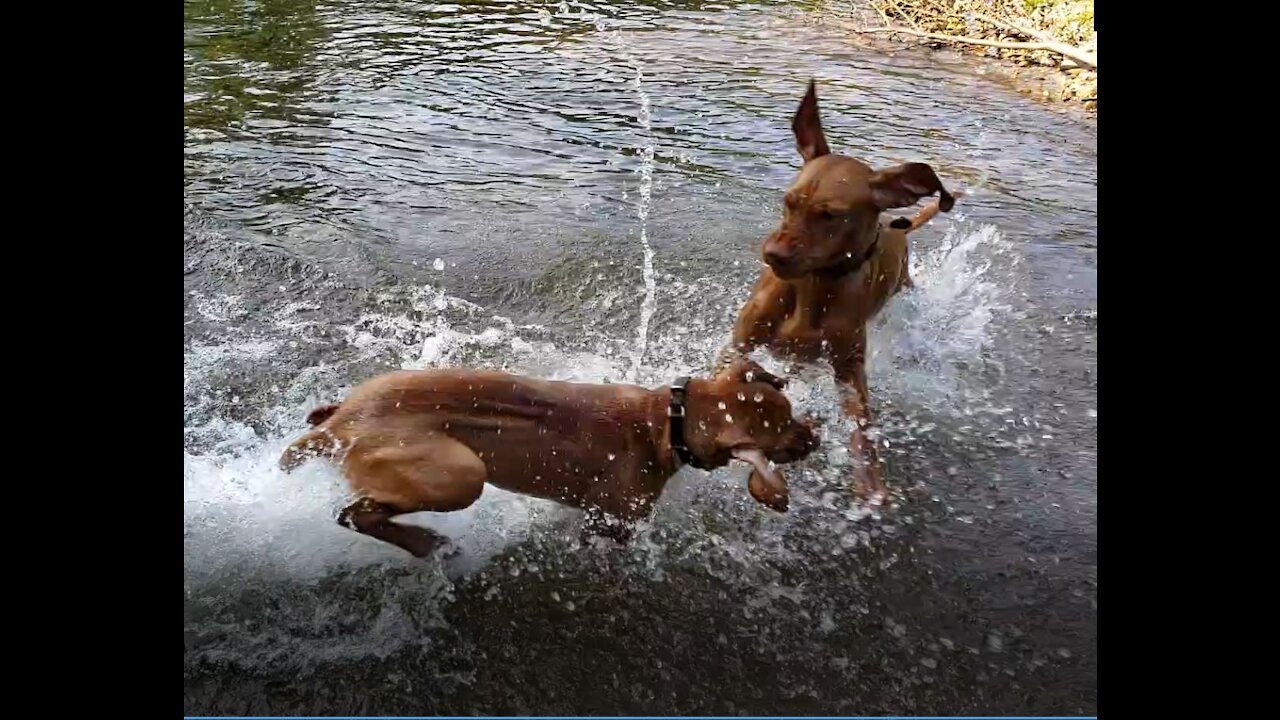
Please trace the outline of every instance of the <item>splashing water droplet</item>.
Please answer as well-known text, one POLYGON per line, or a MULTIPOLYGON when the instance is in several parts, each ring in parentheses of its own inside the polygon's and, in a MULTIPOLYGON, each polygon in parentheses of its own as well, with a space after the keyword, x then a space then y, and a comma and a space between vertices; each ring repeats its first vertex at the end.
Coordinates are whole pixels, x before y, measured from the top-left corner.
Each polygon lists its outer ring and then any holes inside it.
POLYGON ((704 420, 700 420, 698 424, 700 429, 705 430, 706 428, 706 423, 704 420))
POLYGON ((727 422, 732 423, 734 422, 733 419, 732 415, 726 413, 725 418, 727 422))
POLYGON ((609 461, 613 461, 616 457, 617 456, 613 453, 608 453, 607 457, 609 461))
POLYGON ((440 258, 436 258, 433 263, 434 270, 439 271, 443 271, 445 268, 445 262, 440 258))
POLYGON ((746 399, 745 395, 742 391, 737 394, 738 401, 745 401, 746 399))
POLYGON ((763 393, 757 392, 753 397, 754 402, 758 403, 762 402, 764 398, 763 393))

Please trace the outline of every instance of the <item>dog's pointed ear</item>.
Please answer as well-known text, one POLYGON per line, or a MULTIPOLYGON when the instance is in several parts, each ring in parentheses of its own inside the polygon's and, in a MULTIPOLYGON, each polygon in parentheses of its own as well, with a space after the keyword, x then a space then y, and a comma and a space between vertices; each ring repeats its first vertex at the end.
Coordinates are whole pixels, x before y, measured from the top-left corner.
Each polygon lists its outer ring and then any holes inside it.
POLYGON ((740 358, 733 366, 729 374, 732 379, 738 382, 763 382, 780 391, 785 388, 787 381, 772 374, 750 359, 740 358))
POLYGON ((799 153, 806 162, 830 153, 821 124, 814 80, 810 80, 806 93, 793 119, 792 127, 799 153))
POLYGON ((939 194, 939 209, 944 212, 949 212, 954 204, 954 199, 945 189, 932 168, 925 163, 907 163, 873 173, 869 180, 873 201, 880 210, 912 206, 921 198, 935 193, 939 194))

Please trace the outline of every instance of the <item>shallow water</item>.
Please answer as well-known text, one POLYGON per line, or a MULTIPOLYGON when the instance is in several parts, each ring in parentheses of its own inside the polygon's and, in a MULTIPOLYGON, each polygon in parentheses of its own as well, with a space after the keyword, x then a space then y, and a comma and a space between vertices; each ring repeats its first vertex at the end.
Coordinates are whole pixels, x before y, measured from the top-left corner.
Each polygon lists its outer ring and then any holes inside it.
POLYGON ((478 713, 1096 713, 1096 132, 1092 124, 1050 111, 985 78, 973 62, 910 50, 890 55, 859 48, 821 21, 839 8, 797 3, 216 2, 185 2, 184 73, 184 695, 187 714, 478 713), (331 519, 344 498, 336 473, 315 463, 287 477, 273 469, 280 449, 303 429, 306 409, 389 367, 488 366, 553 378, 659 383, 709 366, 757 272, 757 245, 776 221, 782 190, 797 167, 789 121, 808 76, 816 76, 831 144, 875 164, 930 161, 948 186, 969 193, 955 210, 913 236, 914 291, 895 298, 872 330, 871 387, 884 425, 888 481, 906 494, 894 518, 868 517, 845 493, 834 387, 820 374, 803 376, 788 390, 799 407, 829 418, 824 450, 790 470, 794 510, 782 517, 760 509, 745 494, 745 468, 679 474, 632 546, 579 545, 576 512, 491 489, 467 512, 414 519, 450 534, 463 550, 447 567, 420 561, 339 528, 331 519))

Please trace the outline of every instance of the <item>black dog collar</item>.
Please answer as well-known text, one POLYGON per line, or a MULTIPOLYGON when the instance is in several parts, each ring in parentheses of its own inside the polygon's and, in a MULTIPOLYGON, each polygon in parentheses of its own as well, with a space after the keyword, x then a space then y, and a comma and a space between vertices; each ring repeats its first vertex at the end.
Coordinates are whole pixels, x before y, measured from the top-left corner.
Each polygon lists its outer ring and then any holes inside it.
POLYGON ((857 272, 871 257, 877 251, 882 229, 878 225, 876 235, 870 246, 858 258, 847 257, 841 262, 823 269, 816 273, 830 277, 836 277, 850 275, 857 272))
POLYGON ((681 376, 671 384, 671 397, 667 412, 670 428, 670 443, 673 450, 681 462, 703 470, 709 470, 713 468, 701 462, 692 452, 685 442, 685 419, 687 415, 686 401, 687 387, 690 378, 681 376))

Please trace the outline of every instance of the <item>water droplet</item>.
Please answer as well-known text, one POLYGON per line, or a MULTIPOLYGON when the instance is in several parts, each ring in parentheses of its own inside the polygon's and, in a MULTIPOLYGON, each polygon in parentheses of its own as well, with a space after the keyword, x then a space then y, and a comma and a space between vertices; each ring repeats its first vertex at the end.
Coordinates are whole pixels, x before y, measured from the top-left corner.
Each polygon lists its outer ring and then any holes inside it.
POLYGON ((745 401, 746 399, 745 395, 742 391, 737 394, 738 401, 745 401))
POLYGON ((698 424, 700 429, 705 430, 706 428, 706 423, 704 420, 700 420, 698 424))
POLYGON ((763 423, 764 427, 766 428, 770 427, 770 421, 766 420, 764 420, 763 423))
POLYGON ((763 393, 757 392, 753 398, 754 402, 758 403, 762 402, 764 398, 763 393))
POLYGON ((609 461, 613 461, 616 457, 617 456, 613 453, 608 453, 607 457, 609 461))
POLYGON ((745 374, 745 380, 749 383, 754 381, 754 371, 747 371, 745 374))
POLYGON ((437 271, 443 271, 445 268, 445 262, 440 258, 436 258, 433 263, 433 268, 437 271))
POLYGON ((718 403, 718 406, 720 410, 724 410, 727 408, 726 404, 722 401, 718 403))
POLYGON ((725 414, 725 418, 728 423, 732 423, 734 422, 732 416, 729 414, 725 414))
POLYGON ((986 639, 986 645, 988 650, 997 653, 1002 652, 1003 648, 1003 639, 1001 635, 993 632, 986 639))

